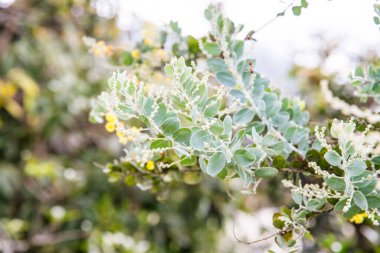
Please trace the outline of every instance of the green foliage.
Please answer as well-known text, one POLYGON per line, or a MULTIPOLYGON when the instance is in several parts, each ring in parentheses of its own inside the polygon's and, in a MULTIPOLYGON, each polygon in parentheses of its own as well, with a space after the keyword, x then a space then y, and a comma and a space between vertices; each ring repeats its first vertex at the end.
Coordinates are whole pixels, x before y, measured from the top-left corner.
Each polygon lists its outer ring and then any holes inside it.
MULTIPOLYGON (((115 130, 118 135, 128 135, 134 126, 139 132, 125 145, 126 155, 122 159, 122 177, 138 177, 138 186, 143 190, 159 188, 168 179, 179 178, 184 175, 182 180, 192 183, 198 181, 199 171, 221 179, 237 177, 243 182, 243 186, 253 192, 264 179, 278 177, 280 172, 296 173, 296 177, 288 176, 289 180, 283 180, 283 184, 291 189, 295 206, 290 209, 284 208, 273 216, 273 224, 279 230, 275 238, 280 247, 290 248, 295 246, 295 235, 312 238, 307 227, 311 219, 334 208, 336 212, 343 212, 343 217, 353 219, 362 212, 377 226, 378 193, 375 188, 378 173, 372 169, 377 160, 371 160, 365 144, 356 140, 361 137, 365 137, 369 128, 359 133, 354 122, 341 122, 334 120, 331 125, 329 139, 325 138, 326 127, 315 129, 315 142, 309 136, 309 116, 302 101, 285 97, 277 90, 271 87, 268 81, 253 70, 255 60, 250 58, 245 46, 249 42, 237 39, 242 28, 227 18, 215 6, 210 5, 204 13, 211 26, 210 35, 199 40, 189 36, 186 41, 189 50, 181 52, 173 49, 174 58, 163 68, 172 85, 164 91, 152 91, 135 77, 124 72, 117 72, 109 81, 109 91, 102 93, 94 103, 91 118, 101 122, 110 115, 116 115, 115 130), (191 54, 200 58, 206 57, 207 71, 195 71, 196 63, 190 63, 185 57, 191 54), (187 175, 185 167, 193 167, 195 174, 187 175), (302 183, 300 175, 314 183, 302 183)), ((377 69, 371 66, 368 72, 359 67, 355 73, 358 87, 368 84, 367 76, 371 76, 373 84, 371 89, 376 90, 377 69)), ((292 6, 293 13, 298 16, 308 5, 307 1, 301 0, 300 5, 292 6)), ((171 29, 180 37, 181 31, 176 23, 170 23, 171 29)), ((118 170, 112 165, 111 174, 118 170)))
POLYGON ((292 11, 295 16, 297 16, 301 15, 302 9, 306 9, 308 6, 309 5, 307 0, 301 0, 299 5, 297 7, 297 5, 292 7, 292 11))
POLYGON ((367 101, 368 98, 372 98, 378 103, 380 103, 380 68, 371 64, 367 66, 365 65, 358 65, 355 70, 355 71, 351 78, 352 85, 356 91, 356 95, 360 97, 363 101, 367 101))
POLYGON ((377 0, 376 1, 376 3, 374 5, 374 9, 376 16, 373 17, 373 20, 375 24, 379 27, 380 25, 380 5, 377 0))

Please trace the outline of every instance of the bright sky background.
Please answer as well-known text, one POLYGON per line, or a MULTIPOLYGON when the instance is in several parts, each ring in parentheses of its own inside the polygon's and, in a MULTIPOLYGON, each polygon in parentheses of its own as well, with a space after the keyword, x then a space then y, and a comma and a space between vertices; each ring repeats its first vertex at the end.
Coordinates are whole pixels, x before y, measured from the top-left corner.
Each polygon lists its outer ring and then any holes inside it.
MULTIPOLYGON (((280 18, 268 26, 256 35, 258 41, 254 47, 254 51, 257 61, 257 70, 269 78, 273 84, 279 87, 290 87, 290 93, 296 92, 295 85, 288 79, 287 74, 294 60, 299 63, 312 66, 317 64, 315 54, 320 44, 313 36, 317 34, 323 34, 326 38, 341 41, 341 50, 328 62, 326 71, 339 71, 344 79, 356 64, 354 58, 369 49, 380 51, 380 33, 372 20, 374 12, 372 0, 309 0, 309 7, 298 17, 293 16, 290 9, 286 16, 280 18), (303 52, 295 57, 296 52, 303 52)), ((184 34, 203 36, 208 31, 209 27, 203 16, 203 12, 210 2, 219 2, 223 4, 225 13, 234 21, 245 25, 246 31, 258 28, 284 9, 290 0, 283 1, 275 0, 229 0, 219 1, 199 0, 107 0, 115 3, 119 1, 119 22, 121 26, 128 24, 133 14, 144 20, 150 21, 158 25, 166 23, 172 20, 178 21, 184 34)))
MULTIPOLYGON (((298 17, 293 16, 290 9, 287 15, 278 19, 256 35, 257 41, 253 49, 257 60, 256 70, 269 78, 275 86, 285 89, 289 93, 296 93, 295 83, 289 80, 287 76, 290 68, 294 62, 309 66, 314 66, 318 64, 316 53, 321 44, 319 40, 315 39, 315 35, 322 34, 329 41, 334 40, 340 42, 340 48, 326 64, 325 70, 329 72, 338 71, 341 76, 342 83, 356 64, 356 57, 370 50, 375 50, 380 54, 380 34, 372 19, 374 14, 373 7, 374 0, 309 0, 309 7, 298 17)), ((111 12, 118 12, 118 22, 121 27, 127 27, 135 17, 160 25, 167 23, 171 20, 178 21, 184 35, 191 34, 198 37, 207 34, 209 26, 203 16, 204 9, 211 3, 222 3, 225 13, 234 21, 245 25, 245 31, 254 30, 261 26, 285 8, 293 0, 153 0, 92 0, 98 7, 99 15, 107 16, 111 12)), ((0 0, 0 6, 4 7, 10 4, 15 0, 0 0)))

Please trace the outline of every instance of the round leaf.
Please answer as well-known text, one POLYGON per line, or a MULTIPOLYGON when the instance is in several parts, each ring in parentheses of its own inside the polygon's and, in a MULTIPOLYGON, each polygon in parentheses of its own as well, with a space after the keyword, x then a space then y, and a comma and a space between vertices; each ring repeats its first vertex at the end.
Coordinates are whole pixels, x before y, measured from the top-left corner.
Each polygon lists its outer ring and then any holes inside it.
POLYGON ((324 157, 329 164, 333 166, 337 166, 341 165, 341 157, 337 152, 333 150, 330 150, 325 153, 324 157))
POLYGON ((254 173, 255 173, 255 176, 262 178, 267 178, 275 176, 278 174, 278 170, 276 168, 270 167, 261 167, 257 169, 256 169, 254 173))
POLYGON ((205 143, 207 143, 211 141, 211 136, 207 131, 200 129, 198 130, 196 130, 192 135, 190 139, 190 146, 196 149, 203 149, 205 145, 205 143))
POLYGON ((212 175, 210 176, 215 176, 220 172, 221 172, 224 167, 226 163, 226 159, 224 154, 221 152, 216 152, 216 153, 212 155, 207 165, 207 169, 206 170, 207 174, 212 175))
POLYGON ((249 166, 255 162, 256 158, 254 154, 245 149, 239 149, 234 152, 233 157, 234 161, 240 166, 245 167, 249 166))
POLYGON ((354 202, 357 206, 363 210, 367 210, 368 208, 368 203, 366 198, 363 193, 359 191, 355 191, 353 195, 353 198, 354 202))
POLYGON ((230 87, 234 87, 236 83, 236 82, 232 75, 226 72, 219 72, 216 74, 216 78, 218 82, 226 86, 230 87))

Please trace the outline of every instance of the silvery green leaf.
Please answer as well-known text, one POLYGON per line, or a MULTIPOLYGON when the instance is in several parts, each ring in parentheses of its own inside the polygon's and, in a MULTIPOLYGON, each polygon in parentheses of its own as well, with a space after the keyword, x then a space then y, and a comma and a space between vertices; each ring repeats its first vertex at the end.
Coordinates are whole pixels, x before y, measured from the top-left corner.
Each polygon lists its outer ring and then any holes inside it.
POLYGON ((206 101, 208 97, 207 90, 207 88, 205 84, 200 84, 202 85, 199 85, 196 91, 191 93, 190 96, 193 99, 197 98, 198 99, 197 102, 196 102, 199 107, 203 107, 203 106, 206 101))
POLYGON ((253 75, 249 72, 243 72, 242 75, 242 79, 245 87, 248 88, 249 88, 250 83, 251 79, 252 77, 253 79, 253 75))
POLYGON ((265 130, 265 126, 267 126, 263 123, 259 121, 255 121, 252 123, 252 127, 256 130, 254 131, 258 134, 260 134, 265 130))
POLYGON ((355 76, 359 77, 363 77, 365 76, 362 65, 358 65, 355 70, 355 76))
POLYGON ((240 102, 245 102, 246 100, 245 96, 242 91, 241 91, 237 89, 232 89, 230 92, 230 93, 233 97, 238 98, 242 101, 240 102))
POLYGON ((255 181, 255 178, 247 171, 243 168, 239 167, 237 167, 237 172, 239 176, 243 181, 244 185, 244 188, 246 188, 252 183, 255 181))
POLYGON ((269 147, 275 144, 275 142, 276 144, 278 140, 277 137, 273 134, 269 133, 265 135, 262 141, 262 144, 268 147, 269 147))
POLYGON ((368 180, 369 182, 368 184, 364 186, 359 188, 358 190, 362 192, 362 193, 366 195, 371 193, 376 190, 377 185, 377 181, 376 178, 371 178, 373 179, 368 180))
POLYGON ((216 96, 213 96, 208 99, 205 104, 204 107, 203 113, 206 118, 211 118, 215 116, 219 111, 221 106, 221 103, 216 96))
POLYGON ((342 161, 342 159, 340 155, 335 151, 334 150, 330 150, 325 153, 324 157, 329 164, 333 166, 340 166, 342 161))
POLYGON ((309 129, 305 128, 297 128, 296 133, 290 140, 293 144, 297 144, 303 139, 308 139, 309 129))
POLYGON ((253 142, 262 143, 262 136, 257 133, 256 128, 252 127, 251 132, 252 139, 255 141, 253 142))
POLYGON ((252 148, 248 148, 248 151, 253 154, 256 158, 256 162, 263 160, 265 158, 266 154, 262 149, 257 147, 252 147, 254 148, 250 147, 252 148))
POLYGON ((232 134, 232 118, 228 115, 224 118, 223 123, 224 127, 223 134, 224 135, 228 136, 228 139, 230 139, 232 134))
POLYGON ((187 69, 189 70, 183 72, 180 79, 180 84, 181 82, 182 87, 186 92, 187 94, 191 94, 196 85, 192 78, 192 76, 191 69, 187 69))
POLYGON ((291 140, 295 138, 297 134, 298 128, 294 126, 292 126, 288 128, 285 133, 284 136, 287 140, 291 140))
POLYGON ((357 159, 355 159, 348 164, 347 169, 348 174, 350 177, 357 176, 363 173, 366 169, 366 167, 367 167, 365 162, 361 160, 357 159))
POLYGON ((315 140, 311 147, 311 149, 318 150, 316 151, 321 151, 322 147, 320 141, 319 140, 315 140))
POLYGON ((254 154, 245 149, 237 149, 233 154, 233 159, 236 163, 238 165, 242 167, 247 167, 251 165, 255 162, 256 158, 254 154))
POLYGON ((185 59, 182 57, 180 57, 180 59, 179 57, 175 63, 175 66, 179 69, 184 69, 182 68, 186 67, 185 59))
POLYGON ((286 144, 282 141, 279 141, 277 142, 273 145, 270 147, 278 153, 282 153, 280 152, 283 151, 285 147, 286 144))
POLYGON ((346 184, 343 178, 340 178, 335 176, 331 176, 326 178, 325 179, 326 184, 332 189, 336 191, 345 191, 346 184))
POLYGON ((326 202, 326 200, 324 199, 312 199, 307 202, 306 206, 309 211, 316 211, 320 209, 326 202))
POLYGON ((174 70, 173 66, 172 66, 168 64, 166 64, 164 68, 164 70, 167 76, 168 75, 170 77, 172 77, 174 72, 174 70))
POLYGON ((233 46, 233 50, 235 54, 236 58, 237 59, 238 59, 243 55, 244 45, 244 41, 238 40, 240 41, 235 41, 235 44, 233 46))
POLYGON ((173 137, 176 142, 184 143, 188 145, 190 141, 192 131, 188 128, 179 128, 173 135, 173 137))
POLYGON ((190 113, 192 120, 193 123, 197 123, 197 121, 199 117, 200 114, 199 113, 197 107, 192 107, 190 113))
POLYGON ((265 86, 261 84, 257 84, 257 86, 255 83, 253 90, 252 97, 255 102, 260 101, 264 95, 265 86))
POLYGON ((143 103, 142 112, 145 116, 149 117, 153 110, 153 106, 155 102, 153 97, 150 96, 145 98, 143 103))
POLYGON ((247 108, 243 108, 235 113, 233 117, 234 123, 238 124, 242 124, 243 125, 248 123, 251 122, 254 116, 254 112, 247 108))
POLYGON ((192 132, 192 134, 190 140, 190 146, 194 148, 195 149, 201 150, 204 149, 205 145, 205 143, 209 143, 211 141, 212 137, 207 131, 200 129, 197 130, 192 132))
POLYGON ((171 95, 170 98, 174 105, 179 109, 183 111, 187 110, 186 109, 186 103, 182 100, 181 99, 181 98, 177 96, 171 95))
POLYGON ((171 142, 165 139, 158 139, 153 141, 152 141, 150 145, 150 149, 154 150, 152 149, 166 148, 171 146, 171 142))
POLYGON ((380 209, 380 197, 378 196, 368 196, 366 197, 368 204, 368 208, 375 208, 380 209))
POLYGON ((219 72, 216 74, 216 78, 218 82, 228 87, 234 87, 236 84, 236 82, 232 75, 227 72, 219 72))
POLYGON ((229 148, 233 151, 241 147, 241 145, 242 145, 245 132, 245 131, 246 130, 242 129, 238 131, 234 136, 229 146, 229 148))
POLYGON ((203 173, 206 173, 207 167, 205 159, 201 158, 199 158, 199 164, 201 169, 203 173))
POLYGON ((196 156, 182 156, 180 160, 181 165, 184 166, 193 166, 195 165, 197 160, 196 156))
POLYGON ((354 186, 365 195, 369 194, 375 190, 376 189, 377 181, 377 177, 374 173, 374 172, 367 170, 366 169, 363 173, 357 176, 352 177, 350 181, 354 182, 354 186))
POLYGON ((171 136, 172 135, 181 127, 179 119, 175 117, 170 117, 165 119, 160 127, 164 134, 167 135, 171 136))
POLYGON ((363 193, 359 191, 355 191, 353 195, 353 198, 354 202, 357 206, 363 210, 367 210, 368 208, 368 203, 366 198, 363 193))
POLYGON ((343 217, 348 219, 349 218, 350 218, 359 213, 362 213, 363 212, 361 208, 359 208, 354 202, 349 209, 348 211, 343 213, 343 217))
POLYGON ((157 106, 159 107, 158 110, 155 115, 153 121, 154 119, 155 125, 156 123, 159 127, 165 119, 167 110, 166 105, 162 102, 157 106))
POLYGON ((268 92, 263 96, 263 100, 265 104, 266 108, 268 108, 272 107, 273 104, 278 101, 278 98, 276 94, 274 93, 268 93, 268 92))
POLYGON ((296 203, 299 205, 302 205, 303 201, 303 195, 301 193, 294 191, 292 191, 292 198, 295 202, 296 203))
POLYGON ((275 157, 279 155, 280 153, 273 149, 267 147, 263 147, 264 152, 265 152, 268 157, 275 157))
POLYGON ((347 201, 348 201, 348 198, 343 198, 345 199, 342 199, 336 203, 334 207, 334 211, 338 212, 343 211, 344 207, 345 206, 347 201))
POLYGON ((281 107, 281 103, 278 101, 273 102, 269 107, 267 104, 266 109, 265 111, 266 115, 266 116, 270 118, 274 116, 280 111, 281 107))
POLYGON ((224 72, 228 70, 227 66, 223 60, 218 58, 210 58, 206 60, 208 67, 212 72, 216 73, 220 72, 224 72))
POLYGON ((208 174, 214 177, 222 171, 226 163, 226 159, 223 153, 221 152, 215 152, 211 157, 207 165, 207 169, 206 170, 207 174, 208 174))
POLYGON ((210 129, 213 134, 218 136, 223 133, 224 127, 223 128, 223 123, 220 119, 216 119, 214 123, 210 125, 210 129))
POLYGON ((272 122, 275 127, 279 127, 280 126, 285 122, 289 121, 290 117, 290 116, 288 112, 281 111, 272 118, 272 122))
POLYGON ((276 176, 278 174, 278 170, 276 168, 270 167, 262 167, 258 168, 254 171, 255 175, 256 176, 262 178, 267 178, 276 176))
POLYGON ((209 42, 205 42, 203 46, 207 53, 209 53, 211 55, 216 56, 214 55, 218 55, 222 52, 221 50, 216 43, 209 42))

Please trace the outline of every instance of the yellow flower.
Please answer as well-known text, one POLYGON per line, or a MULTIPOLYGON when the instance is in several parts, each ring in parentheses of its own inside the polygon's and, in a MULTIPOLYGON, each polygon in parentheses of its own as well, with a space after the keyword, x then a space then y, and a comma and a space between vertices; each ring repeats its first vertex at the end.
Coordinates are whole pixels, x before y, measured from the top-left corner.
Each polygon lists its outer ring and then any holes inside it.
POLYGON ((124 134, 124 133, 119 131, 116 132, 117 137, 121 138, 126 136, 124 134))
POLYGON ((108 46, 103 40, 99 41, 92 47, 92 51, 94 55, 99 56, 108 55, 108 56, 112 54, 113 50, 111 46, 108 46))
POLYGON ((132 51, 131 54, 134 59, 138 59, 140 56, 140 51, 137 49, 136 49, 132 51))
POLYGON ((114 123, 108 122, 105 126, 106 131, 110 132, 111 133, 115 131, 115 127, 116 128, 114 123))
POLYGON ((150 170, 154 170, 155 166, 154 162, 150 160, 146 163, 146 169, 150 170))
POLYGON ((122 136, 120 137, 119 138, 119 142, 124 145, 128 143, 128 139, 126 137, 122 136))
POLYGON ((152 40, 148 38, 145 38, 144 40, 144 44, 148 45, 149 46, 153 44, 152 40))
POLYGON ((368 217, 366 213, 359 213, 361 214, 357 214, 350 218, 350 222, 357 224, 359 224, 363 223, 365 217, 366 218, 368 217))
POLYGON ((108 113, 105 118, 106 118, 106 121, 110 123, 115 123, 116 121, 116 116, 112 113, 108 113))
POLYGON ((162 49, 158 49, 156 54, 158 54, 156 55, 160 58, 164 58, 165 56, 165 50, 162 49))

